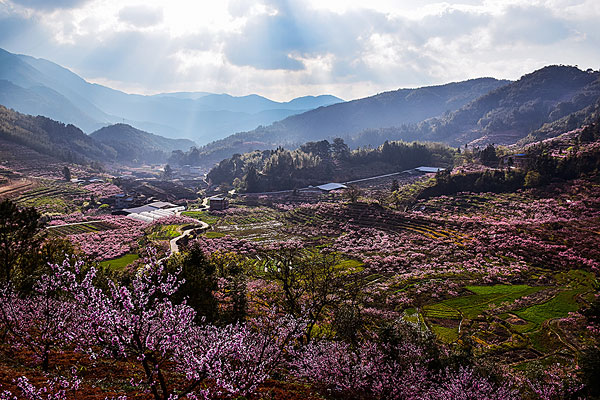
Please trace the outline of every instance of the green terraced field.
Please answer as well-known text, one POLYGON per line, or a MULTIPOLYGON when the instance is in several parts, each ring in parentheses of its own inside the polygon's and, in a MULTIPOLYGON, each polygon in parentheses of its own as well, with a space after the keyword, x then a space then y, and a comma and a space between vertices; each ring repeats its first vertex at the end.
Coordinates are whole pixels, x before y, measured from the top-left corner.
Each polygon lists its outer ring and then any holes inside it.
POLYGON ((444 327, 437 325, 431 325, 431 329, 438 339, 439 339, 446 343, 452 343, 456 341, 459 337, 458 332, 458 328, 454 328, 444 327))
POLYGON ((181 235, 179 229, 182 225, 158 225, 153 227, 151 232, 148 236, 148 240, 168 240, 172 239, 181 235))
POLYGON ((221 232, 207 231, 209 232, 205 232, 204 235, 207 238, 218 238, 226 236, 227 235, 221 232))
POLYGON ((51 236, 60 237, 79 234, 104 231, 114 229, 114 227, 107 223, 98 221, 96 222, 87 222, 54 227, 48 227, 47 231, 51 236))
POLYGON ((456 319, 461 319, 461 313, 456 309, 446 305, 442 303, 432 305, 423 307, 423 311, 426 317, 431 318, 456 319))
POLYGON ((517 299, 534 293, 544 288, 542 287, 533 287, 526 285, 495 285, 491 286, 467 286, 466 288, 475 294, 447 300, 431 305, 423 307, 426 318, 436 318, 459 319, 461 315, 467 318, 471 319, 476 317, 489 308, 490 304, 498 305, 504 302, 511 302, 517 299))
POLYGON ((181 213, 181 215, 200 220, 212 225, 219 221, 219 217, 210 214, 206 211, 185 211, 181 213))
POLYGON ((544 303, 531 306, 515 312, 519 317, 538 325, 549 319, 558 318, 563 318, 567 316, 569 312, 574 312, 579 309, 579 305, 575 300, 576 295, 584 292, 584 289, 574 289, 561 292, 550 300, 544 303))
POLYGON ((100 262, 100 266, 110 268, 110 269, 119 271, 124 269, 128 265, 132 263, 139 258, 139 254, 127 254, 123 256, 112 260, 107 260, 100 262))

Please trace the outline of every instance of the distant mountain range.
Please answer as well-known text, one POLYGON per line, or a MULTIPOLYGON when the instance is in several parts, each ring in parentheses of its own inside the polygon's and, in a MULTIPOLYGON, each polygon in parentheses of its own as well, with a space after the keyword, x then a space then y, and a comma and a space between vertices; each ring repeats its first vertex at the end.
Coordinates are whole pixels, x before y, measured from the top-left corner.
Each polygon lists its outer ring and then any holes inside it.
POLYGON ((34 116, 22 114, 0 105, 0 138, 29 147, 39 153, 51 156, 65 161, 83 164, 93 161, 108 162, 116 162, 134 164, 142 162, 149 163, 157 163, 164 162, 173 150, 186 150, 195 145, 192 141, 185 139, 170 139, 142 131, 125 124, 118 124, 102 128, 89 136, 74 125, 67 125, 42 116, 34 116))
POLYGON ((116 150, 116 161, 123 162, 144 162, 155 163, 164 162, 173 150, 187 150, 197 145, 193 141, 186 139, 171 139, 143 131, 126 124, 116 124, 106 127, 104 127, 88 135, 98 142, 111 147, 116 150))
POLYGON ((549 66, 525 75, 516 81, 482 78, 436 86, 391 91, 345 103, 333 96, 301 97, 285 103, 279 103, 257 95, 239 97, 203 92, 164 93, 151 96, 131 95, 99 85, 89 83, 70 71, 49 61, 10 53, 0 49, 0 103, 24 113, 37 114, 74 124, 93 134, 85 138, 78 136, 79 129, 69 125, 55 126, 56 121, 26 116, 10 117, 8 110, 3 109, 5 132, 17 132, 32 126, 32 134, 16 134, 19 140, 70 157, 125 162, 163 162, 170 151, 179 151, 172 159, 208 167, 237 153, 275 148, 281 146, 292 149, 306 142, 341 137, 350 147, 377 146, 391 140, 443 142, 452 146, 498 144, 510 144, 547 138, 582 125, 600 108, 600 72, 591 70, 583 71, 571 66, 549 66), (61 131, 69 140, 59 138, 61 131), (172 140, 184 137, 195 140, 172 140), (47 128, 51 130, 45 134, 39 133, 47 128))
MULTIPOLYGON (((236 153, 242 153, 258 149, 270 149, 281 145, 292 148, 306 142, 339 137, 344 138, 351 147, 356 145, 351 138, 368 129, 376 129, 414 124, 433 117, 449 113, 494 90, 510 83, 510 81, 491 78, 479 78, 456 83, 412 89, 402 89, 386 92, 369 97, 320 108, 289 117, 265 127, 259 127, 251 131, 236 134, 209 144, 200 149, 202 162, 215 163, 236 153)), ((379 145, 383 142, 365 140, 361 145, 379 145)))
POLYGON ((197 158, 199 163, 210 165, 236 153, 242 153, 258 149, 271 149, 281 145, 292 148, 304 142, 342 137, 350 147, 367 146, 378 146, 387 140, 422 141, 436 141, 456 146, 468 144, 483 146, 488 143, 511 144, 524 140, 533 140, 537 137, 545 138, 563 132, 560 128, 581 126, 587 115, 600 102, 600 72, 591 70, 583 71, 571 66, 549 66, 528 74, 513 82, 485 78, 450 84, 416 89, 403 89, 353 101, 332 105, 292 116, 268 126, 236 134, 209 144, 199 149, 197 158))
POLYGON ((423 122, 413 129, 413 137, 427 140, 442 141, 449 144, 460 145, 468 143, 473 145, 498 144, 514 144, 539 129, 545 124, 552 123, 566 117, 576 118, 580 111, 592 106, 600 100, 600 72, 591 70, 583 71, 571 66, 549 66, 523 76, 517 81, 489 93, 450 114, 423 122))
POLYGON ((0 103, 19 112, 35 115, 41 115, 78 126, 88 133, 107 125, 122 122, 171 138, 189 138, 201 144, 215 140, 236 132, 252 129, 260 125, 266 125, 294 114, 319 107, 341 102, 339 98, 329 95, 301 97, 287 102, 276 102, 257 95, 236 97, 225 94, 216 94, 201 92, 164 93, 150 96, 132 95, 97 84, 91 84, 69 70, 49 61, 11 53, 0 49, 0 103))

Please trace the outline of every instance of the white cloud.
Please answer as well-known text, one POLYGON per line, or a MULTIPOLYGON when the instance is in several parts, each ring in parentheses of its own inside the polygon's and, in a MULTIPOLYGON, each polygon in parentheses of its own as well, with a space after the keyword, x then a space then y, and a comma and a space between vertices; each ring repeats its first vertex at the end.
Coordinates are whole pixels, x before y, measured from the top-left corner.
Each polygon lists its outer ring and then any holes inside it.
POLYGON ((47 58, 76 71, 86 78, 125 90, 146 93, 175 90, 227 92, 238 95, 259 93, 282 101, 298 95, 330 93, 349 99, 397 88, 436 84, 482 76, 516 79, 521 75, 548 64, 578 64, 583 68, 598 68, 600 60, 597 44, 600 39, 600 4, 595 0, 463 0, 458 2, 375 0, 367 2, 359 0, 264 0, 258 3, 239 0, 208 1, 158 0, 60 0, 51 7, 43 0, 0 0, 0 46, 12 51, 47 58))
POLYGON ((136 27, 142 28, 156 25, 162 21, 163 17, 163 9, 145 6, 126 6, 119 11, 118 16, 120 21, 130 24, 136 27))

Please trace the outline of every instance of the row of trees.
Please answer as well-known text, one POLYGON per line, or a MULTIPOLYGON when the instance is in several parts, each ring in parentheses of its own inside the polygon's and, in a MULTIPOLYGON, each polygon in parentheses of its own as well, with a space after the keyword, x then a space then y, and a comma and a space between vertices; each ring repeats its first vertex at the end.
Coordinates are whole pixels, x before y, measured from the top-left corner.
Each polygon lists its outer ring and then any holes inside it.
MULTIPOLYGON (((525 154, 528 163, 524 168, 512 169, 509 162, 507 169, 488 169, 481 171, 466 173, 453 173, 448 170, 440 172, 436 175, 434 184, 426 188, 420 193, 419 198, 425 198, 446 194, 451 194, 463 191, 482 192, 509 192, 524 188, 538 187, 547 184, 556 179, 563 179, 568 180, 577 178, 584 174, 597 173, 600 169, 600 149, 595 146, 585 146, 600 139, 600 121, 597 122, 586 127, 579 133, 575 146, 561 157, 553 155, 554 148, 552 143, 541 143, 529 147, 525 154)), ((477 153, 480 160, 483 164, 490 166, 498 166, 499 160, 494 146, 490 145, 477 153)))
POLYGON ((288 150, 281 148, 235 155, 222 161, 206 175, 211 183, 217 185, 223 184, 233 186, 243 191, 254 192, 293 189, 334 181, 346 181, 385 173, 394 172, 429 164, 452 164, 455 150, 442 145, 417 143, 387 142, 376 148, 363 148, 351 151, 341 138, 335 138, 332 143, 326 140, 306 143, 295 150, 288 150))

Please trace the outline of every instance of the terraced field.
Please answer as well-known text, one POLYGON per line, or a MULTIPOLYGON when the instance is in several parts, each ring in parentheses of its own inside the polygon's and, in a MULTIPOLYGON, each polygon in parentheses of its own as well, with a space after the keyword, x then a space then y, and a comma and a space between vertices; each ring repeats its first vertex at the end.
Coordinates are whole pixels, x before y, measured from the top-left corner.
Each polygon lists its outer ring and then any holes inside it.
POLYGON ((15 180, 5 181, 4 183, 0 182, 0 198, 13 198, 33 188, 34 184, 31 180, 24 179, 15 180))
POLYGON ((348 223, 363 228, 373 228, 392 233, 404 230, 415 232, 434 239, 453 238, 460 242, 467 242, 467 237, 454 230, 450 229, 435 221, 415 218, 410 218, 404 215, 381 208, 374 207, 367 204, 357 203, 336 209, 334 212, 324 212, 320 209, 315 210, 308 208, 300 208, 289 213, 288 218, 292 223, 317 225, 329 223, 335 223, 340 225, 348 223))
MULTIPOLYGON (((581 296, 593 292, 594 275, 580 270, 573 270, 560 274, 556 279, 563 282, 566 286, 555 288, 540 286, 516 285, 465 286, 472 294, 462 296, 423 306, 418 314, 432 331, 444 342, 451 343, 468 336, 479 348, 480 353, 500 353, 508 351, 516 358, 511 362, 516 366, 536 360, 550 359, 556 355, 575 357, 577 350, 580 346, 575 338, 570 337, 561 328, 557 321, 580 309, 582 305, 581 296)), ((407 319, 416 320, 416 310, 412 309, 405 314, 407 319)))
MULTIPOLYGON (((227 213, 209 214, 209 217, 214 218, 210 231, 205 234, 208 236, 218 237, 224 235, 230 235, 237 238, 242 239, 268 242, 276 240, 285 240, 292 237, 281 232, 281 228, 288 222, 282 218, 282 212, 273 209, 262 207, 254 208, 245 207, 229 209, 227 213)), ((203 216, 202 218, 206 223, 207 216, 203 216)))
POLYGON ((425 318, 430 321, 434 321, 433 326, 448 324, 448 320, 454 320, 461 321, 465 319, 475 319, 485 314, 489 314, 492 309, 501 305, 511 303, 518 299, 534 294, 545 288, 541 287, 533 287, 526 285, 495 285, 491 286, 465 286, 472 294, 443 301, 435 304, 425 305, 422 309, 422 313, 425 318))
POLYGON ((78 209, 89 196, 89 192, 72 184, 59 182, 46 181, 40 182, 39 186, 25 192, 14 200, 19 206, 26 207, 34 207, 42 213, 61 214, 68 214, 78 209))
POLYGON ((48 235, 55 237, 61 237, 85 233, 97 232, 115 229, 117 228, 112 225, 102 221, 91 221, 87 222, 77 223, 58 226, 52 226, 47 228, 48 235))

